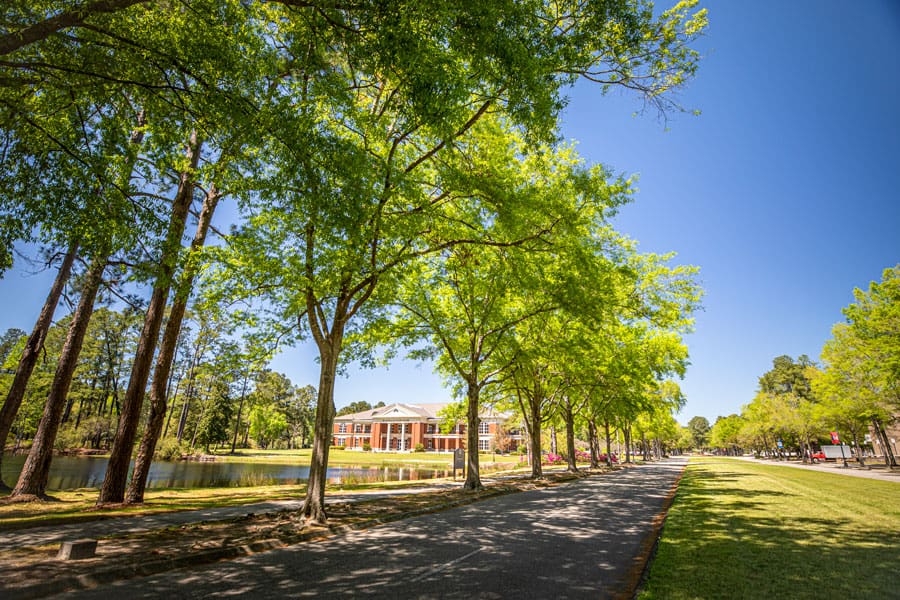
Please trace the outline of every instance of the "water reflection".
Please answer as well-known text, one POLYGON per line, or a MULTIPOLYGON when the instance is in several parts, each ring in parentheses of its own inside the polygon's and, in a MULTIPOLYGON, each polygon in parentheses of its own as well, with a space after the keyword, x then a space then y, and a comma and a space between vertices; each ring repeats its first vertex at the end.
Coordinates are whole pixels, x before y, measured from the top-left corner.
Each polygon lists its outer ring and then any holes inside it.
MULTIPOLYGON (((260 463, 236 463, 214 462, 176 461, 152 463, 148 477, 147 489, 206 487, 241 487, 265 485, 294 484, 306 481, 309 475, 309 466, 260 463)), ((107 459, 99 457, 76 457, 58 456, 53 458, 48 484, 48 490, 67 490, 83 488, 100 488, 105 474, 107 459)), ((410 467, 371 466, 341 466, 328 468, 327 477, 331 483, 353 484, 392 481, 411 481, 451 476, 450 470, 410 467)), ((14 485, 24 464, 26 455, 4 455, 2 463, 3 481, 14 485)))

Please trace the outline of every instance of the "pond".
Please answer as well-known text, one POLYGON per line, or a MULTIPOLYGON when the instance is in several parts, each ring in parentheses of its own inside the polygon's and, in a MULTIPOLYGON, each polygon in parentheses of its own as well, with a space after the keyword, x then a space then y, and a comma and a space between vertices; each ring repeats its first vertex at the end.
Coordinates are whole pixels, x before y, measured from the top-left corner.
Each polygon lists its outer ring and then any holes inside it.
MULTIPOLYGON (((147 489, 213 487, 239 487, 265 485, 295 484, 308 480, 310 466, 261 463, 248 463, 184 461, 160 461, 152 463, 148 477, 147 489)), ((79 457, 55 456, 52 461, 47 490, 69 490, 83 488, 99 488, 105 475, 107 457, 79 457)), ((328 468, 327 477, 330 482, 346 484, 425 479, 450 476, 450 470, 427 468, 392 466, 337 466, 328 468)), ((5 454, 2 463, 2 480, 12 486, 16 481, 26 458, 25 454, 13 455, 5 454)))

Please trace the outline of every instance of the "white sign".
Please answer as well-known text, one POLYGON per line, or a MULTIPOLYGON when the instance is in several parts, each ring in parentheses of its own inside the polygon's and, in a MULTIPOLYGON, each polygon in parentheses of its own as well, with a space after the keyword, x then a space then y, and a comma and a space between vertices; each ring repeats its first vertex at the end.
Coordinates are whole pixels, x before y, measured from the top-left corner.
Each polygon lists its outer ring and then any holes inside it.
POLYGON ((826 458, 830 459, 851 458, 850 446, 846 445, 841 446, 835 445, 823 445, 822 449, 825 454, 826 458), (843 449, 843 455, 842 452, 842 447, 843 449))

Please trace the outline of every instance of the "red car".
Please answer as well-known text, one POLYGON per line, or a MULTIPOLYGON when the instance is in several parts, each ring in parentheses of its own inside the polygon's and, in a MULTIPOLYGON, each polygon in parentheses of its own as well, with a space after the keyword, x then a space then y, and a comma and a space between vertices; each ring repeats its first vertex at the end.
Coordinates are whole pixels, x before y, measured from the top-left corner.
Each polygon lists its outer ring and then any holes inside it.
POLYGON ((819 452, 813 453, 811 454, 811 458, 814 460, 826 460, 826 456, 824 452, 820 451, 819 452))

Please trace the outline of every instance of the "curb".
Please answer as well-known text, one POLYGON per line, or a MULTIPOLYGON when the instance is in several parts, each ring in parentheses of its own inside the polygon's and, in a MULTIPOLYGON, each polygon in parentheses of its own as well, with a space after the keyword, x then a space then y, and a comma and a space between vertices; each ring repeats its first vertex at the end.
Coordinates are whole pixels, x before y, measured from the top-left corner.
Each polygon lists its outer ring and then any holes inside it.
POLYGON ((673 503, 678 487, 688 464, 686 463, 676 478, 663 501, 660 511, 653 519, 649 533, 645 537, 636 556, 624 579, 624 584, 621 590, 612 596, 614 600, 631 600, 636 598, 649 570, 649 566, 656 551, 663 527, 669 511, 673 503))

